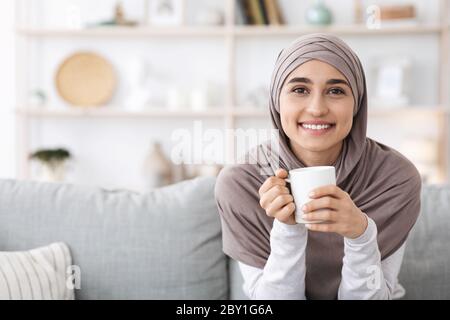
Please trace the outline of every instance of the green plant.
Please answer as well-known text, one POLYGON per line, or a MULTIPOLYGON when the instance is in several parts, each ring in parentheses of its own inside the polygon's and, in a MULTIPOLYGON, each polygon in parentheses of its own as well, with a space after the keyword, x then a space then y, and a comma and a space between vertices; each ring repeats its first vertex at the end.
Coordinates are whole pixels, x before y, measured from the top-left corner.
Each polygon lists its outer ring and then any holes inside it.
POLYGON ((69 151, 65 149, 59 148, 55 149, 44 149, 38 150, 30 155, 30 159, 35 160, 37 160, 50 165, 57 165, 71 158, 71 155, 69 151))

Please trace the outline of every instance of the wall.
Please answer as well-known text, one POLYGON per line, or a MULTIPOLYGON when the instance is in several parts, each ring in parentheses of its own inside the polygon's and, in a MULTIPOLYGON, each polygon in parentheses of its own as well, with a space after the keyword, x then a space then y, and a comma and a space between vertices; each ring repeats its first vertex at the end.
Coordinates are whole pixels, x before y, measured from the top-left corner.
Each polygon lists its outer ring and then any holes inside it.
POLYGON ((1 94, 0 117, 0 178, 11 178, 15 177, 15 159, 14 136, 14 119, 13 112, 15 97, 15 79, 14 68, 15 64, 14 22, 14 0, 2 0, 0 3, 0 40, 1 44, 0 57, 0 90, 1 94))

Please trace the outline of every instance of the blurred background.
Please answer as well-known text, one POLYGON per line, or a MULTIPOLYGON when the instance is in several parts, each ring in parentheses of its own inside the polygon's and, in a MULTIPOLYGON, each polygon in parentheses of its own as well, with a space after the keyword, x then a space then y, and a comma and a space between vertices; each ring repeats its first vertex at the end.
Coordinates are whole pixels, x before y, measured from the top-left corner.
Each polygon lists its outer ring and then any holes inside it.
POLYGON ((68 182, 114 188, 146 190, 201 175, 216 175, 223 165, 234 161, 251 146, 264 141, 271 126, 268 111, 269 84, 274 63, 280 50, 300 35, 315 32, 328 32, 342 37, 359 55, 366 72, 369 94, 368 136, 401 152, 417 166, 425 183, 435 184, 448 183, 449 147, 448 117, 449 113, 449 0, 412 1, 391 0, 387 1, 345 0, 337 1, 303 0, 112 0, 1 0, 0 5, 0 37, 2 44, 0 55, 0 82, 3 102, 0 111, 0 178, 10 178, 68 182))

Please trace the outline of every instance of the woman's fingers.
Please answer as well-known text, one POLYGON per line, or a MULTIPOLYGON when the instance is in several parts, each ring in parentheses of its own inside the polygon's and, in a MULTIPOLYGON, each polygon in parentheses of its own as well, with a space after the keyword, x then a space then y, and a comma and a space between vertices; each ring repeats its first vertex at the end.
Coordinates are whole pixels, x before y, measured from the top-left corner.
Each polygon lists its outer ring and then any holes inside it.
POLYGON ((267 209, 268 206, 275 200, 278 195, 287 194, 289 194, 289 191, 287 187, 283 185, 274 185, 273 187, 262 195, 260 199, 260 204, 262 208, 267 209))
POLYGON ((302 208, 301 208, 304 213, 306 213, 321 209, 338 209, 338 200, 332 197, 328 196, 325 196, 318 199, 314 199, 305 204, 302 208))
POLYGON ((275 215, 278 211, 279 211, 287 204, 294 201, 292 195, 288 194, 281 194, 283 195, 279 195, 274 199, 266 210, 267 214, 271 216, 275 215))
POLYGON ((267 215, 287 224, 296 224, 293 213, 295 208, 294 200, 289 190, 286 186, 286 181, 284 180, 288 175, 287 171, 283 169, 278 169, 275 174, 275 176, 269 177, 262 185, 259 190, 260 200, 260 204, 263 209, 265 209, 267 215))
POLYGON ((271 189, 273 187, 277 185, 284 186, 285 186, 286 182, 285 180, 274 176, 271 176, 263 183, 259 190, 259 195, 261 196, 271 189))
POLYGON ((281 168, 276 170, 275 175, 279 178, 284 179, 288 177, 288 175, 287 171, 281 168))
POLYGON ((284 223, 289 224, 296 224, 294 213, 295 209, 295 204, 292 202, 291 202, 287 204, 281 209, 276 217, 278 220, 284 223))
POLYGON ((337 186, 335 185, 325 185, 312 190, 311 191, 309 195, 310 198, 319 198, 328 195, 338 199, 341 199, 349 196, 348 194, 337 186))
POLYGON ((302 214, 302 219, 312 221, 316 221, 318 220, 323 221, 336 222, 337 218, 337 211, 322 209, 322 210, 311 212, 307 214, 302 214))

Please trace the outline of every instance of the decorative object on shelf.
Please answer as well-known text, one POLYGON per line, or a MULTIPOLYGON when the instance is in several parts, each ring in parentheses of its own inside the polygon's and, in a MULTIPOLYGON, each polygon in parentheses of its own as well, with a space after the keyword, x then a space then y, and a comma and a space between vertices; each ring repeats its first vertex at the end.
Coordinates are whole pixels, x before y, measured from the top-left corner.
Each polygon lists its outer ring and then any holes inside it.
POLYGON ((145 181, 147 189, 152 189, 163 186, 171 184, 173 181, 173 172, 172 163, 168 159, 164 153, 160 142, 152 142, 149 150, 144 162, 143 171, 145 181))
POLYGON ((43 89, 36 89, 32 91, 30 95, 29 102, 30 106, 35 108, 38 107, 42 107, 46 105, 47 101, 47 95, 43 89))
POLYGON ((284 18, 282 14, 277 0, 238 0, 238 3, 237 3, 241 18, 244 25, 279 25, 284 24, 284 18))
POLYGON ((167 106, 168 110, 173 111, 177 111, 182 109, 183 107, 183 103, 185 103, 185 99, 184 97, 185 95, 182 89, 176 85, 171 85, 167 90, 167 106))
POLYGON ((197 25, 210 26, 216 26, 223 25, 224 23, 224 14, 221 9, 211 8, 205 8, 198 12, 195 19, 197 25))
POLYGON ((410 77, 410 71, 412 63, 408 57, 386 57, 381 60, 375 62, 373 66, 374 70, 374 82, 375 86, 373 95, 371 98, 371 103, 377 107, 381 108, 386 107, 392 108, 395 107, 403 107, 409 105, 410 102, 408 88, 408 81, 410 77))
POLYGON ((211 103, 210 98, 210 91, 212 88, 212 82, 206 81, 200 81, 190 90, 190 104, 191 110, 196 111, 204 111, 209 108, 211 103))
POLYGON ((208 105, 207 93, 204 89, 199 87, 200 88, 195 88, 191 90, 190 95, 190 99, 191 109, 194 111, 203 111, 207 109, 208 105))
POLYGON ((315 0, 315 4, 311 7, 307 9, 306 14, 306 21, 308 24, 315 25, 329 25, 331 24, 333 20, 333 16, 331 10, 325 5, 323 0, 315 0))
POLYGON ((128 20, 126 19, 125 14, 122 3, 118 1, 115 6, 114 11, 114 17, 110 20, 104 21, 97 23, 89 25, 87 26, 89 27, 106 26, 136 26, 137 22, 136 21, 128 20))
POLYGON ((151 0, 147 6, 149 11, 148 14, 148 20, 151 25, 160 26, 178 26, 183 24, 184 0, 151 0))
POLYGON ((380 9, 378 5, 377 5, 371 4, 373 5, 369 5, 366 9, 366 25, 367 29, 379 29, 381 28, 380 9))
POLYGON ((72 29, 77 30, 82 29, 83 26, 80 7, 77 5, 71 4, 73 5, 69 5, 66 9, 66 17, 65 22, 68 29, 72 29))
POLYGON ((30 155, 30 160, 35 160, 39 162, 41 166, 40 167, 39 177, 38 180, 42 181, 59 182, 63 182, 65 178, 66 172, 67 167, 66 166, 67 161, 72 158, 71 154, 68 150, 61 148, 56 149, 42 149, 38 150, 30 155))
POLYGON ((416 9, 414 5, 410 4, 399 4, 397 5, 371 5, 367 7, 366 12, 366 24, 369 29, 378 29, 382 27, 390 26, 405 25, 416 25, 417 23, 416 9))
POLYGON ((132 111, 140 111, 150 104, 153 94, 151 82, 151 75, 150 66, 142 59, 136 57, 129 60, 126 64, 126 68, 124 71, 125 77, 125 81, 127 88, 124 100, 125 109, 132 111))
POLYGON ((363 6, 362 1, 364 0, 353 0, 354 6, 354 23, 357 24, 362 24, 363 22, 363 6))
POLYGON ((414 5, 410 4, 400 4, 396 5, 381 5, 380 8, 380 17, 382 21, 387 20, 410 19, 414 19, 416 16, 416 10, 414 5))
POLYGON ((116 76, 113 66, 104 58, 98 54, 91 52, 77 52, 68 57, 59 67, 56 74, 55 81, 56 87, 59 94, 65 101, 74 106, 86 107, 103 105, 110 100, 116 87, 116 76))

